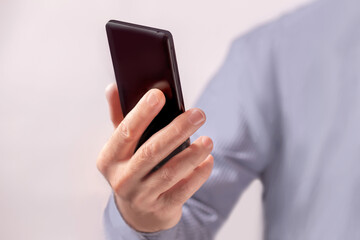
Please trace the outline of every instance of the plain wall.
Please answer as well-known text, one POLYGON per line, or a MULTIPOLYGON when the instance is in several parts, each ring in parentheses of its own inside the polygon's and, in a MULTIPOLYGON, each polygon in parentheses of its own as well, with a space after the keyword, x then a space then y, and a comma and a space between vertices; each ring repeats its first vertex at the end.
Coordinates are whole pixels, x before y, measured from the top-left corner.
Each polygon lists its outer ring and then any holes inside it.
MULTIPOLYGON (((232 40, 252 28, 283 13, 293 9, 308 0, 237 0, 211 1, 127 0, 111 0, 105 1, 79 0, 75 1, 65 0, 0 0, 0 219, 0 239, 102 239, 102 215, 110 190, 107 183, 96 169, 95 162, 98 153, 111 134, 112 130, 103 90, 114 78, 104 26, 109 19, 115 19, 153 26, 170 30, 174 36, 186 107, 192 107, 204 86, 221 64, 232 40)), ((256 180, 245 193, 229 220, 216 239, 260 239, 262 234, 261 213, 261 184, 256 180)))

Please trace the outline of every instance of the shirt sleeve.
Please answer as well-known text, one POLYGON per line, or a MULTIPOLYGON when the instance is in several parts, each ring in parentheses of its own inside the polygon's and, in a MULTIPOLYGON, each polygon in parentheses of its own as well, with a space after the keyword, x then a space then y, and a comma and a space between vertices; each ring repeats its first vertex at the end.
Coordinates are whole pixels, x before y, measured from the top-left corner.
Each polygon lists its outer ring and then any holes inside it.
POLYGON ((258 177, 273 157, 273 150, 277 140, 272 137, 277 128, 277 110, 276 83, 272 68, 272 47, 268 40, 264 40, 256 34, 251 34, 234 41, 224 63, 218 72, 209 83, 205 89, 196 106, 204 110, 208 119, 204 126, 193 136, 192 140, 202 135, 212 137, 214 144, 213 154, 215 161, 214 168, 209 179, 193 197, 187 201, 183 208, 183 214, 179 223, 172 229, 151 234, 138 233, 127 226, 122 219, 111 200, 105 214, 105 223, 109 239, 153 239, 204 240, 213 239, 217 231, 227 218, 241 194, 251 181, 258 177), (115 219, 111 220, 112 215, 116 215, 115 219))
POLYGON ((104 227, 106 239, 111 240, 163 240, 176 239, 176 230, 178 229, 178 225, 170 229, 158 232, 152 233, 142 233, 137 231, 133 229, 125 222, 117 208, 113 194, 111 194, 106 208, 104 214, 104 227))

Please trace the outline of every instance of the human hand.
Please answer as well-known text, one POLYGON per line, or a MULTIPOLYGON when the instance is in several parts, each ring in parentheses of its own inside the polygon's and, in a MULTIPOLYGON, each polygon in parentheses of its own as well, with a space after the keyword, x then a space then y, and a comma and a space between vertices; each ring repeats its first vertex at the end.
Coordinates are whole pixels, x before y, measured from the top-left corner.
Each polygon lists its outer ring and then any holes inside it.
POLYGON ((151 171, 157 164, 191 136, 197 130, 205 123, 205 114, 199 109, 191 109, 180 115, 169 124, 150 138, 134 153, 135 148, 141 135, 153 119, 160 111, 165 103, 165 96, 160 90, 154 89, 147 92, 128 115, 123 119, 116 84, 107 87, 106 94, 110 111, 110 117, 116 130, 103 148, 97 160, 97 167, 107 180, 113 189, 117 206, 125 221, 135 230, 143 232, 154 232, 171 228, 177 224, 181 217, 183 204, 203 185, 210 175, 213 165, 213 158, 210 154, 213 146, 212 139, 204 136, 200 137, 187 148, 175 156, 155 172, 151 171))

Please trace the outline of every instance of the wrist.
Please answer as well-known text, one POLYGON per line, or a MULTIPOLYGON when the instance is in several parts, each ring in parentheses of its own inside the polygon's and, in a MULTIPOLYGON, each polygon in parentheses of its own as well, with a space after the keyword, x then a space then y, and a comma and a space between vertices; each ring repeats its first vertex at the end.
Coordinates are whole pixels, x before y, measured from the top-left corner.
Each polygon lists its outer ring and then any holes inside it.
POLYGON ((169 211, 168 210, 166 214, 159 211, 155 211, 155 209, 148 209, 140 211, 133 208, 131 203, 123 200, 119 197, 114 194, 114 201, 119 213, 122 217, 125 223, 129 225, 133 229, 138 232, 143 233, 154 233, 167 230, 172 228, 179 222, 181 218, 182 208, 176 211, 169 211))

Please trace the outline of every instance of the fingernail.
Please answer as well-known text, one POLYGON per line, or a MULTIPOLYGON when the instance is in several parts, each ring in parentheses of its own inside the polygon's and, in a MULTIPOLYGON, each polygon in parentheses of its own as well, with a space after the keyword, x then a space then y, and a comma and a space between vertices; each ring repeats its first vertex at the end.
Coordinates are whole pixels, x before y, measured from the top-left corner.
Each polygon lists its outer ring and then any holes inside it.
POLYGON ((207 148, 212 148, 213 144, 210 138, 204 137, 202 140, 203 145, 207 148))
POLYGON ((147 101, 149 104, 149 105, 153 107, 154 106, 158 104, 159 103, 159 99, 158 98, 154 92, 151 92, 147 97, 147 101))
POLYGON ((198 125, 203 122, 204 118, 205 119, 204 115, 200 110, 194 109, 191 113, 189 117, 188 118, 190 122, 194 125, 198 125))

